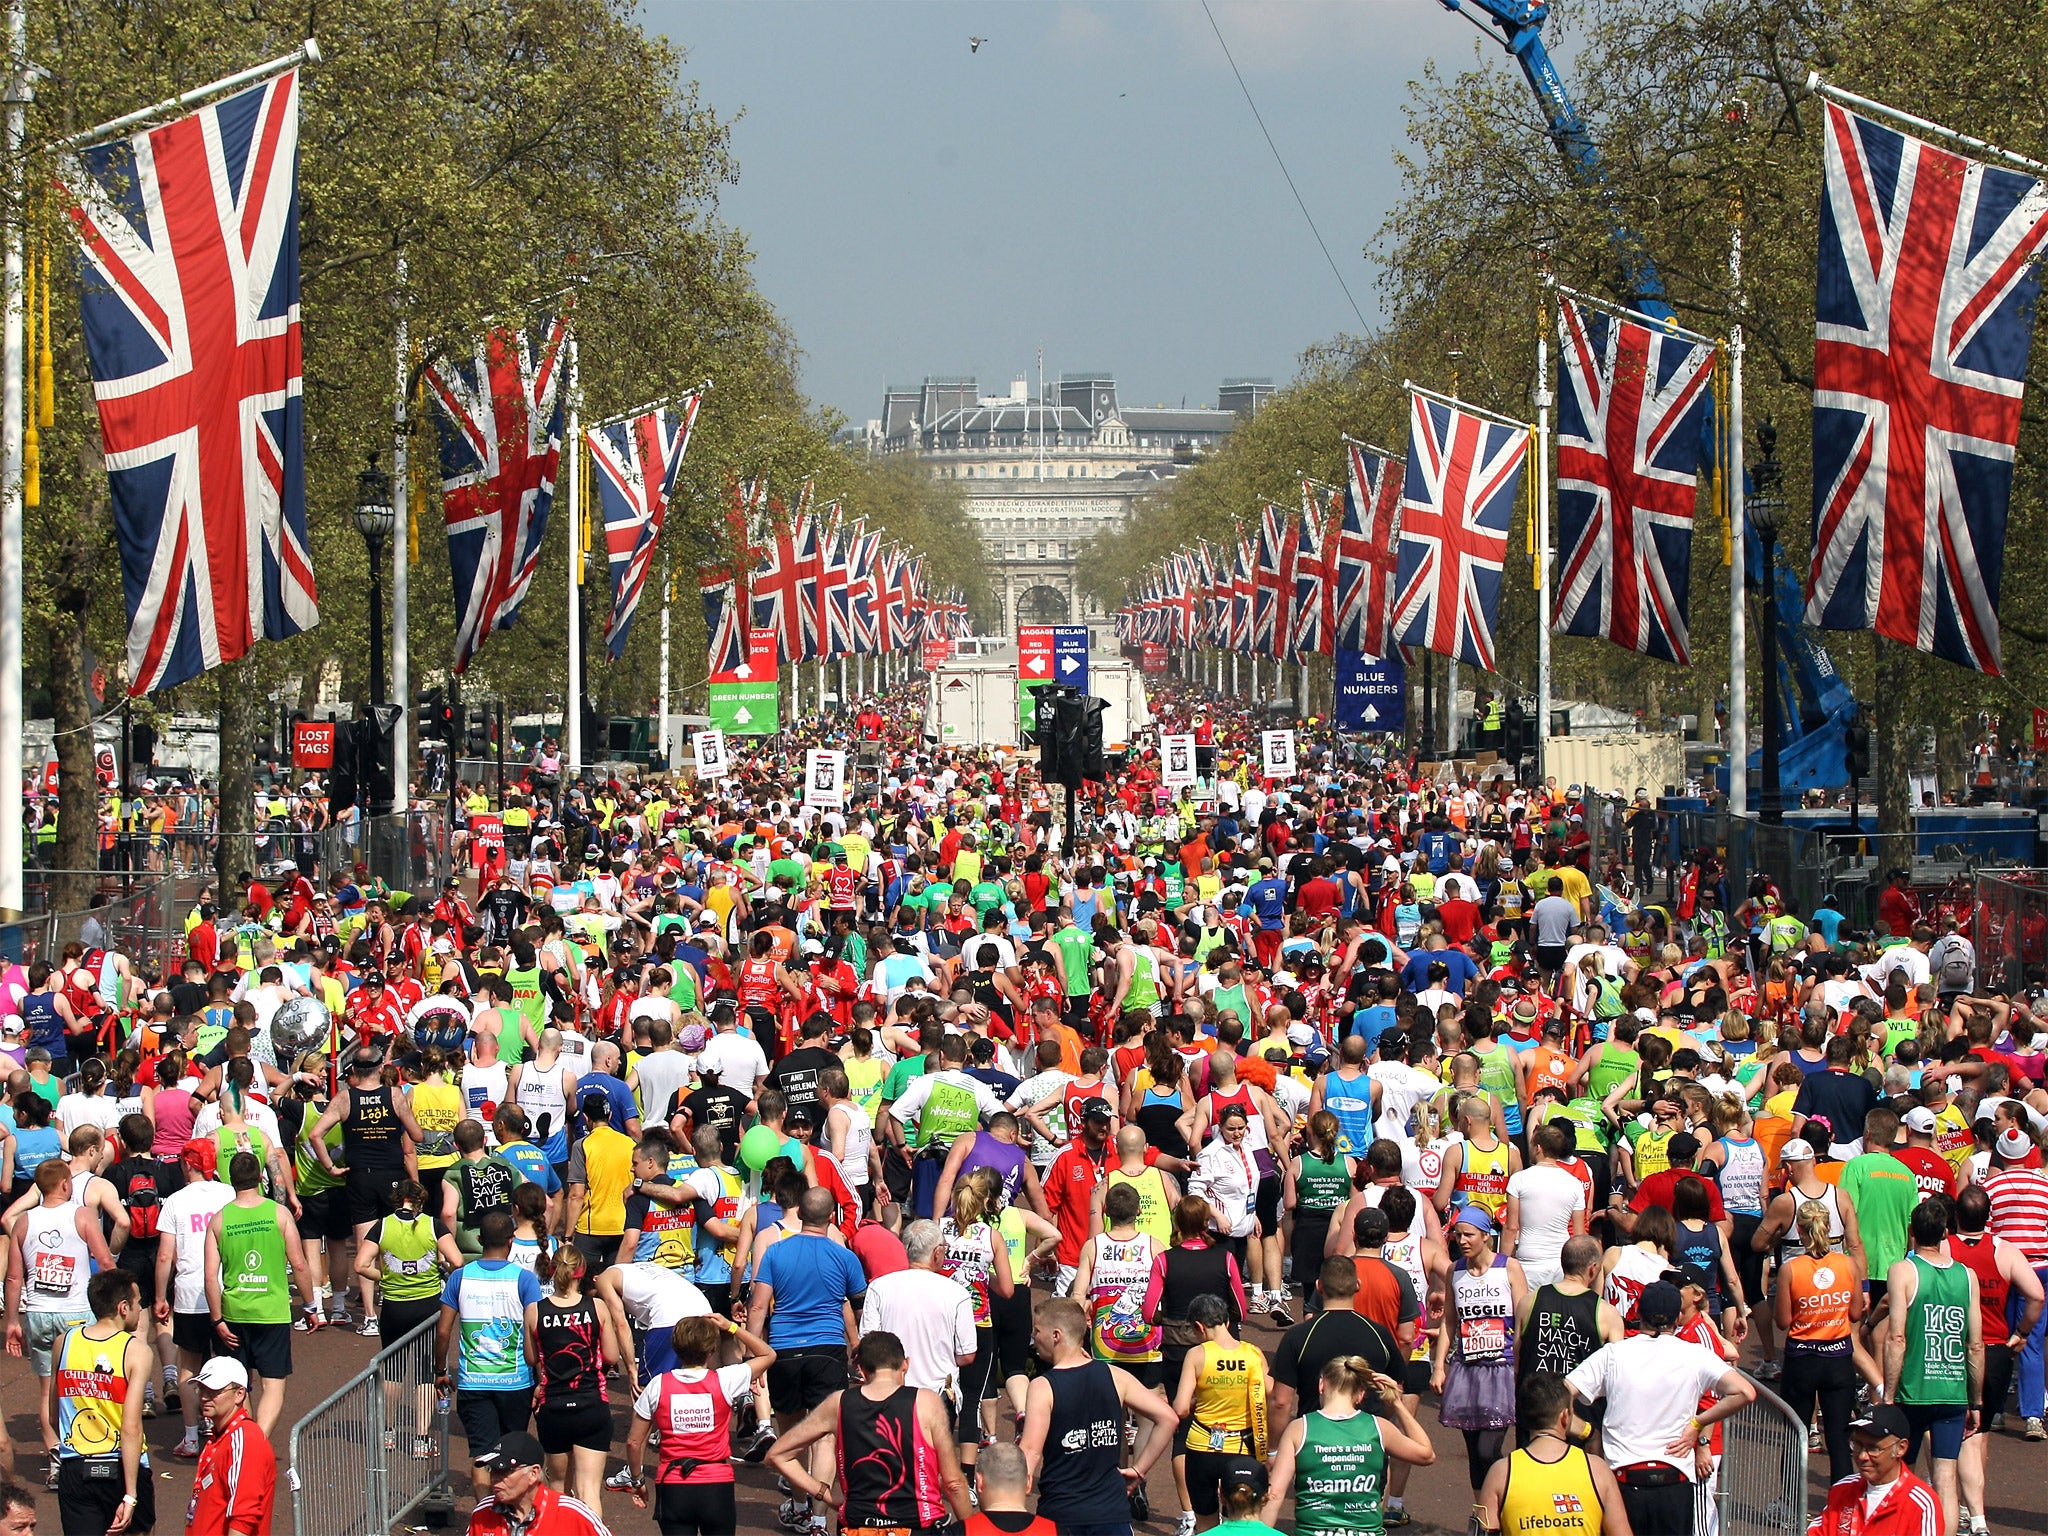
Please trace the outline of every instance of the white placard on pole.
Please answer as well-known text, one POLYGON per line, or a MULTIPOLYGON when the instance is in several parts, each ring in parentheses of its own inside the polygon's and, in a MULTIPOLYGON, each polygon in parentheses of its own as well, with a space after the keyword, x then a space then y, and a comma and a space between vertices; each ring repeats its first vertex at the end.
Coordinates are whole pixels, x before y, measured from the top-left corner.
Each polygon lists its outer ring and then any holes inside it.
POLYGON ((700 781, 718 781, 730 776, 730 764, 727 743, 723 729, 713 728, 694 732, 691 737, 697 776, 700 781))
POLYGON ((804 805, 812 809, 837 810, 844 808, 847 764, 847 755, 843 750, 809 749, 806 755, 804 805))
POLYGON ((1161 734, 1160 739, 1162 767, 1161 782, 1164 787, 1170 789, 1195 786, 1197 782, 1195 736, 1191 734, 1161 734))
POLYGON ((1264 775, 1269 779, 1280 780, 1292 778, 1296 772, 1295 745, 1295 732, 1290 729, 1261 731, 1261 737, 1264 775))

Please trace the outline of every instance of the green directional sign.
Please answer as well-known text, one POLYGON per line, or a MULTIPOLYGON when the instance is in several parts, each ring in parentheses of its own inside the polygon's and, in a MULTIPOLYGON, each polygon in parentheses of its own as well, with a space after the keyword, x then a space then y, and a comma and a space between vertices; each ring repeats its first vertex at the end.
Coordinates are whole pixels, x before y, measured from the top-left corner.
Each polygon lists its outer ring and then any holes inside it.
POLYGON ((766 680, 710 684, 707 714, 712 725, 731 735, 772 735, 779 727, 779 694, 776 680, 772 674, 766 680))
POLYGON ((1020 732, 1030 732, 1037 730, 1037 709, 1036 692, 1051 679, 1020 680, 1018 687, 1019 721, 1020 732))

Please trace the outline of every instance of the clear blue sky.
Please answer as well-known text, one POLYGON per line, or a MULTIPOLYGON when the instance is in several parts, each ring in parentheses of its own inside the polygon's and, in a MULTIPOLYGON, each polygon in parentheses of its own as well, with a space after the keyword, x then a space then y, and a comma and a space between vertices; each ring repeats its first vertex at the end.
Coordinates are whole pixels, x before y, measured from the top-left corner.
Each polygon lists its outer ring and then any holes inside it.
MULTIPOLYGON (((759 284, 802 346, 804 389, 857 424, 879 413, 883 388, 937 374, 973 373, 990 393, 1035 370, 1041 344, 1047 372, 1112 370, 1125 403, 1211 403, 1224 376, 1292 377, 1302 349, 1359 326, 1263 140, 1199 3, 1171 0, 1096 3, 852 0, 647 0, 645 21, 687 49, 685 69, 733 129, 741 179, 721 195, 722 216, 751 238, 759 284)), ((1377 278, 1366 250, 1398 191, 1393 155, 1403 140, 1405 90, 1431 56, 1452 72, 1480 57, 1505 68, 1505 53, 1431 0, 1211 0, 1216 19, 1359 307, 1378 319, 1377 278)))

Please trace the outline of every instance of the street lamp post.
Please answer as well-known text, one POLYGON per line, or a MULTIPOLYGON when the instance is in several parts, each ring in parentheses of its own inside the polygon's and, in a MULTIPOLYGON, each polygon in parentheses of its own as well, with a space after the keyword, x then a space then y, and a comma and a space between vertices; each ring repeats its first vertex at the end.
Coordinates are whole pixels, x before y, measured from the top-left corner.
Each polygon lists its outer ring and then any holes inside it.
POLYGON ((359 473, 354 521, 368 548, 370 585, 369 600, 370 703, 375 706, 385 701, 382 559, 385 543, 395 527, 392 478, 378 465, 378 455, 372 450, 366 467, 359 473))
MULTIPOLYGON (((1760 540, 1761 596, 1766 609, 1761 627, 1763 734, 1759 815, 1762 822, 1776 824, 1783 820, 1780 768, 1780 752, 1782 732, 1775 580, 1775 549, 1785 507, 1781 494, 1782 468, 1775 459, 1777 431, 1768 418, 1759 425, 1757 439, 1761 457, 1752 470, 1754 492, 1747 500, 1747 515, 1760 540)), ((1746 764, 1735 764, 1735 770, 1746 772, 1746 764)))

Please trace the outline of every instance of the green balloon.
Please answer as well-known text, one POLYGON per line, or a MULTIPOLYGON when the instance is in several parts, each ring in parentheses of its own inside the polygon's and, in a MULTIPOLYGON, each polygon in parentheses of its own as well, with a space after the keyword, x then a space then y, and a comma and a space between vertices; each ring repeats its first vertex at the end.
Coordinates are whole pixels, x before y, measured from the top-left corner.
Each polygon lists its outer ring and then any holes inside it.
POLYGON ((755 1125, 742 1136, 739 1150, 742 1163, 755 1172, 759 1172, 782 1151, 782 1138, 772 1129, 764 1125, 755 1125))

